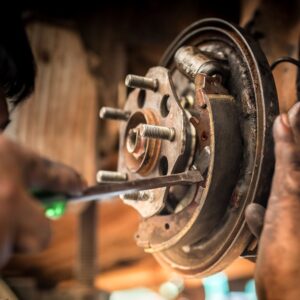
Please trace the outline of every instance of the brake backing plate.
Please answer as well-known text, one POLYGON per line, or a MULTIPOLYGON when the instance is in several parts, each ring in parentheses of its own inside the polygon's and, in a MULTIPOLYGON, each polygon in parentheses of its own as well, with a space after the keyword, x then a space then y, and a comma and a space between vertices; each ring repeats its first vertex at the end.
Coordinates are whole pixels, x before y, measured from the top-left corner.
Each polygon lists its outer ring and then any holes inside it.
POLYGON ((120 142, 118 171, 126 175, 127 180, 164 175, 192 170, 199 170, 205 180, 197 185, 184 185, 168 187, 131 194, 123 195, 124 202, 134 207, 141 216, 141 221, 135 237, 137 244, 153 254, 160 263, 182 274, 206 276, 221 270, 242 254, 255 252, 257 243, 245 224, 244 212, 248 203, 257 202, 265 205, 268 197, 274 164, 271 126, 278 111, 278 104, 274 82, 268 62, 258 44, 242 29, 220 19, 204 19, 192 25, 181 33, 169 47, 158 66, 149 69, 145 77, 128 75, 125 83, 133 89, 129 95, 123 111, 117 111, 115 118, 122 120, 120 127, 120 142))

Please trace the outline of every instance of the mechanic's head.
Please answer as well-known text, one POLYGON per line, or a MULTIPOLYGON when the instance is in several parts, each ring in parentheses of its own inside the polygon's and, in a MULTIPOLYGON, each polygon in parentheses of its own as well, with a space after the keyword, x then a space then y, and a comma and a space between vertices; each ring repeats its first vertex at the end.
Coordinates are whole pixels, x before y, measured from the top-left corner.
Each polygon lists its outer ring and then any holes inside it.
POLYGON ((34 60, 28 40, 22 22, 18 16, 7 15, 4 17, 0 16, 0 130, 4 130, 9 122, 9 112, 28 96, 32 91, 34 87, 35 71, 35 67, 34 60))

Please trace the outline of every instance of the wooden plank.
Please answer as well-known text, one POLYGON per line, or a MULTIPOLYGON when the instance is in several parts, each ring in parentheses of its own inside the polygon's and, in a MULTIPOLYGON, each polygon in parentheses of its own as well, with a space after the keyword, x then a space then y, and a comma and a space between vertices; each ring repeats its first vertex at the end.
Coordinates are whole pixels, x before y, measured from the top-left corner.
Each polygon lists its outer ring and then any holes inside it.
MULTIPOLYGON (((11 125, 8 130, 7 134, 19 142, 52 159, 57 160, 73 167, 85 177, 90 185, 95 183, 96 164, 96 139, 98 119, 98 98, 95 81, 89 72, 87 61, 87 56, 78 32, 43 23, 31 23, 28 28, 29 37, 38 68, 35 91, 32 96, 26 101, 14 112, 11 125)), ((30 268, 54 280, 62 276, 69 277, 73 276, 73 270, 75 265, 77 236, 77 217, 71 213, 56 222, 52 222, 54 240, 51 245, 44 253, 30 257, 19 257, 12 261, 11 266, 20 271, 28 272, 30 268)), ((82 209, 82 205, 74 205, 70 211, 78 212, 82 209)))
POLYGON ((94 79, 89 73, 86 61, 87 57, 79 37, 75 32, 57 27, 34 22, 28 29, 29 36, 38 68, 38 74, 34 94, 15 111, 11 125, 8 130, 8 134, 16 139, 21 143, 28 146, 42 154, 72 166, 85 176, 90 183, 95 182, 96 160, 96 132, 98 105, 96 89, 94 79))

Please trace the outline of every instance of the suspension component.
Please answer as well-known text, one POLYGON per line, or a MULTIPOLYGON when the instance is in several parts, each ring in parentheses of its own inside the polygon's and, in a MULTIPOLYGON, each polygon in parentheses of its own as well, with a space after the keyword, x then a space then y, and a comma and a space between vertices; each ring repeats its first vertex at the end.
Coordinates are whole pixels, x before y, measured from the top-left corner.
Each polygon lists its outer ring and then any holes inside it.
POLYGON ((194 80, 197 74, 205 74, 210 76, 214 76, 219 75, 226 78, 228 73, 228 67, 224 61, 211 58, 205 52, 201 51, 196 47, 188 46, 180 47, 175 54, 174 59, 176 63, 178 70, 187 76, 192 80, 194 80))
POLYGON ((245 224, 244 213, 246 206, 250 203, 267 199, 274 162, 272 146, 271 129, 273 120, 278 113, 278 104, 272 75, 266 59, 256 42, 241 29, 222 20, 216 19, 207 19, 196 23, 187 29, 171 44, 161 61, 160 66, 151 68, 144 77, 132 75, 127 76, 125 85, 134 88, 129 95, 124 108, 124 112, 131 112, 125 126, 121 126, 118 171, 128 174, 128 180, 151 178, 193 170, 200 171, 203 178, 201 182, 191 185, 183 184, 155 189, 132 195, 123 195, 123 201, 135 208, 142 217, 136 236, 136 243, 148 252, 152 253, 161 264, 183 274, 204 276, 218 272, 247 250, 248 245, 252 244, 253 238, 245 224))

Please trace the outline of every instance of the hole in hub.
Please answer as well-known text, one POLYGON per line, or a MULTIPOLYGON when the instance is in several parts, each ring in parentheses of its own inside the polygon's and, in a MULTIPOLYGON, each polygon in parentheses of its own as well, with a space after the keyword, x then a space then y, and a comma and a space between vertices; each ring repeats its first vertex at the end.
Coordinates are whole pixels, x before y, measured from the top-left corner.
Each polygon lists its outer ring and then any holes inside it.
POLYGON ((131 129, 128 134, 126 146, 127 146, 127 149, 129 153, 133 153, 136 147, 137 147, 138 141, 138 133, 134 130, 131 129))
POLYGON ((164 95, 161 101, 160 108, 160 112, 163 117, 165 117, 169 114, 170 110, 170 106, 169 95, 164 95))
POLYGON ((140 90, 138 96, 137 103, 139 108, 143 108, 144 104, 145 104, 146 92, 145 90, 140 90))
POLYGON ((165 156, 161 157, 161 158, 159 162, 159 174, 162 175, 167 175, 168 171, 168 161, 166 156, 165 156))

